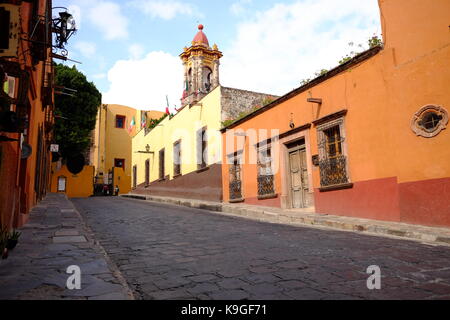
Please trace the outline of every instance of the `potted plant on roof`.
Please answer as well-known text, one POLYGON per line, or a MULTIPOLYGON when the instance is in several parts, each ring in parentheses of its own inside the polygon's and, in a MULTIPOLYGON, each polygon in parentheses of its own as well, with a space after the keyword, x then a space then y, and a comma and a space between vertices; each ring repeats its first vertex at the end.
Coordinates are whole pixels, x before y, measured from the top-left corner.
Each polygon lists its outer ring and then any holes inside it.
POLYGON ((21 233, 15 230, 13 230, 9 235, 8 240, 7 238, 6 248, 9 250, 13 250, 16 246, 18 242, 19 236, 20 238, 21 233))

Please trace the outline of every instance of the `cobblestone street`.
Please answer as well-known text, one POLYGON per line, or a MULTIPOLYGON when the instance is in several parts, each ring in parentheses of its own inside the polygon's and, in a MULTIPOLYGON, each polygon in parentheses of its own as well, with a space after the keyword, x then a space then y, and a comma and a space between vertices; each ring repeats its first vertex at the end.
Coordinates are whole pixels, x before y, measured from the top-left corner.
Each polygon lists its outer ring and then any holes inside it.
POLYGON ((355 233, 278 225, 224 216, 203 210, 117 198, 100 198, 72 200, 113 262, 117 265, 138 299, 322 299, 450 299, 450 247, 425 245, 417 242, 363 235, 355 233), (368 290, 366 269, 374 264, 381 268, 381 290, 368 290))

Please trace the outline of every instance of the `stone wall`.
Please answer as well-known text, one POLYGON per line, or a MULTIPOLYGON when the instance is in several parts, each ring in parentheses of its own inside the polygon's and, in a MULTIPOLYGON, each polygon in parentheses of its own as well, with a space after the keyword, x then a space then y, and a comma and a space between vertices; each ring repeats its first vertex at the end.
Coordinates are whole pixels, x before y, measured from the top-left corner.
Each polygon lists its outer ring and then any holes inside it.
POLYGON ((222 121, 229 120, 233 120, 237 118, 241 112, 249 112, 253 110, 256 106, 263 106, 263 102, 266 98, 270 98, 274 100, 278 98, 278 96, 237 89, 232 88, 222 87, 222 99, 221 103, 222 107, 222 113, 221 117, 222 121))

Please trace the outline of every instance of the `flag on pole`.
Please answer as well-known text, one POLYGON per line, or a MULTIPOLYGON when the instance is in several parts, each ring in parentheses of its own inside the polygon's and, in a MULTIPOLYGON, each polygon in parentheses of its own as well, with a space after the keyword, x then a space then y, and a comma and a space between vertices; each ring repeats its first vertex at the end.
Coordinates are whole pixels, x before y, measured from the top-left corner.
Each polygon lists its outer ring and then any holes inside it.
POLYGON ((141 114, 141 129, 145 127, 146 126, 147 116, 146 112, 144 111, 142 111, 141 114))
POLYGON ((128 128, 128 132, 130 135, 136 123, 135 121, 135 117, 133 116, 132 120, 131 120, 128 128))
POLYGON ((168 96, 166 94, 166 100, 167 104, 166 109, 166 114, 169 115, 170 115, 169 106, 168 96))

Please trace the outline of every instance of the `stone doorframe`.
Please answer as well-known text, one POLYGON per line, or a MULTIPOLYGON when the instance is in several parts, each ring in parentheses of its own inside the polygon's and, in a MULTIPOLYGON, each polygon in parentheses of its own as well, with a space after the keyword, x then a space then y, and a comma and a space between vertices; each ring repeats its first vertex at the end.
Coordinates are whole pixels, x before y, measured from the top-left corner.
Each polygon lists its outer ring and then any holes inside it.
POLYGON ((280 160, 281 186, 281 193, 280 197, 281 201, 281 207, 284 209, 292 209, 292 202, 290 189, 291 185, 289 169, 289 151, 287 147, 288 144, 295 142, 299 140, 304 139, 305 143, 307 163, 308 181, 308 193, 310 196, 311 202, 314 203, 314 199, 313 194, 314 193, 313 182, 312 170, 313 168, 311 151, 310 144, 311 141, 310 136, 310 128, 304 130, 282 138, 278 141, 280 148, 280 160))

